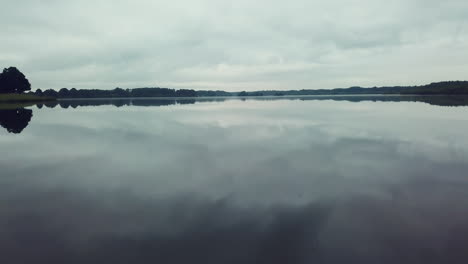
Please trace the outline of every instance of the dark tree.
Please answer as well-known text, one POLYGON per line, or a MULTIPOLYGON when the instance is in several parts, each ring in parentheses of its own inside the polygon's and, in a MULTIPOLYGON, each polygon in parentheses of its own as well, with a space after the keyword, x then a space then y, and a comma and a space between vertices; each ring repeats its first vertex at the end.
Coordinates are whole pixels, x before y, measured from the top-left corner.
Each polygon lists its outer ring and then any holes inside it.
POLYGON ((63 88, 59 90, 58 95, 61 98, 65 98, 69 97, 70 92, 67 88, 63 88))
POLYGON ((23 92, 31 90, 31 86, 29 82, 26 78, 24 74, 20 72, 17 68, 13 67, 9 67, 11 68, 5 68, 1 74, 0 75, 0 93, 23 93, 23 92))
POLYGON ((47 90, 46 89, 43 93, 44 96, 49 97, 57 97, 58 94, 59 93, 54 90, 50 89, 47 90))
POLYGON ((183 89, 179 89, 181 90, 177 90, 175 96, 178 97, 196 97, 197 95, 196 91, 195 90, 183 89))
POLYGON ((70 89, 69 93, 69 97, 74 98, 74 97, 78 97, 79 95, 78 90, 75 88, 71 88, 73 89, 70 89))
POLYGON ((32 118, 33 114, 32 110, 21 108, 16 109, 12 109, 0 110, 0 126, 4 127, 10 133, 18 134, 22 132, 28 125, 32 118))
POLYGON ((34 94, 37 96, 43 96, 43 91, 41 89, 37 89, 34 94))

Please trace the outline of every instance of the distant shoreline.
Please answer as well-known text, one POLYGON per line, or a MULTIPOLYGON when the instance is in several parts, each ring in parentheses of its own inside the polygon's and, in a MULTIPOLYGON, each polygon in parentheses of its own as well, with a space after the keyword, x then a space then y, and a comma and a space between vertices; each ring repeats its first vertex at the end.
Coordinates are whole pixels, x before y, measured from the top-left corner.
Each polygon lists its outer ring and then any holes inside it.
POLYGON ((360 87, 340 88, 328 90, 324 89, 306 90, 262 90, 249 92, 245 91, 239 92, 230 92, 219 90, 205 90, 177 89, 154 87, 137 88, 129 89, 116 88, 112 90, 89 89, 63 88, 58 91, 51 89, 43 91, 39 88, 34 92, 30 92, 22 94, 0 94, 0 103, 10 103, 35 102, 73 99, 76 100, 99 99, 127 99, 150 98, 160 99, 169 98, 228 98, 279 97, 324 96, 400 96, 468 96, 468 81, 449 81, 447 82, 441 82, 420 86, 403 86, 366 88, 360 87))
POLYGON ((62 99, 69 99, 109 98, 129 98, 170 97, 185 97, 189 98, 206 97, 251 97, 274 96, 280 97, 283 96, 303 96, 360 95, 468 95, 468 81, 450 81, 446 82, 441 82, 420 86, 402 86, 365 88, 361 87, 339 88, 329 90, 325 89, 280 90, 265 90, 253 91, 229 92, 221 90, 209 90, 175 89, 155 87, 135 88, 130 89, 116 88, 111 90, 63 88, 58 91, 51 89, 43 91, 39 89, 34 93, 28 93, 40 96, 44 96, 62 99))

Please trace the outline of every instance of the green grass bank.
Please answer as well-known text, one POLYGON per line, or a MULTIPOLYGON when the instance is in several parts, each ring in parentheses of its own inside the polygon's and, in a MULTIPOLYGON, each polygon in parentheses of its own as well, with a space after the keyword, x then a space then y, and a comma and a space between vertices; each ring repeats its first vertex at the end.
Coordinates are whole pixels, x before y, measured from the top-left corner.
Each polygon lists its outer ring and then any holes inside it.
POLYGON ((38 96, 31 94, 0 94, 0 103, 16 103, 31 102, 52 101, 56 100, 56 98, 50 97, 44 97, 38 96))

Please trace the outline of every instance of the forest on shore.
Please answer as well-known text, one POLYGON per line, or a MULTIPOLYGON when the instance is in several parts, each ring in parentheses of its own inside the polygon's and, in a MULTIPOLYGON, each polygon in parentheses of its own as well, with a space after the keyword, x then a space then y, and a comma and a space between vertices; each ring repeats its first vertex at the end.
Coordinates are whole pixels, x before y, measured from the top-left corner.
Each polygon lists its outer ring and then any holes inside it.
POLYGON ((71 89, 63 88, 58 91, 50 89, 44 91, 37 89, 34 95, 61 98, 127 98, 150 97, 194 97, 233 96, 296 96, 319 95, 376 95, 380 94, 385 95, 468 95, 468 81, 449 81, 447 82, 441 82, 420 86, 405 86, 383 87, 377 87, 369 88, 357 87, 330 89, 284 90, 280 91, 276 90, 266 90, 247 92, 248 91, 236 92, 229 92, 220 90, 212 91, 209 90, 175 89, 154 87, 150 88, 140 88, 128 89, 116 88, 112 90, 87 89, 79 89, 73 88, 71 89))
POLYGON ((111 90, 97 89, 89 89, 63 88, 59 90, 49 89, 45 90, 37 89, 33 92, 31 90, 31 84, 24 74, 15 67, 10 67, 4 69, 0 76, 0 101, 23 100, 38 100, 42 98, 53 99, 80 98, 84 99, 89 98, 133 98, 156 97, 212 97, 221 96, 223 97, 236 96, 244 97, 249 96, 296 96, 319 95, 468 95, 468 81, 452 81, 432 83, 427 85, 413 86, 374 87, 370 88, 358 87, 327 89, 278 90, 269 90, 230 92, 219 90, 172 89, 168 88, 152 87, 125 89, 121 88, 116 88, 111 90))

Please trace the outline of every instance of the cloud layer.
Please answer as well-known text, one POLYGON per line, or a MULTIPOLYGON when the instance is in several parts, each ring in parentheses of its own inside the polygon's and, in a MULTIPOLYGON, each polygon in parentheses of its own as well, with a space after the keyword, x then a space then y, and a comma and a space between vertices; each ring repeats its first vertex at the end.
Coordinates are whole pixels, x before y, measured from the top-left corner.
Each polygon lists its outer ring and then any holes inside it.
POLYGON ((462 0, 436 1, 389 1, 351 0, 316 1, 297 0, 291 1, 220 1, 208 0, 186 1, 112 1, 108 0, 94 1, 19 0, 2 3, 0 18, 2 40, 0 44, 0 67, 17 66, 30 78, 34 88, 52 88, 69 87, 110 89, 115 87, 164 86, 179 88, 240 90, 277 89, 330 88, 358 85, 367 86, 421 84, 433 81, 467 79, 468 43, 468 2, 462 0))

